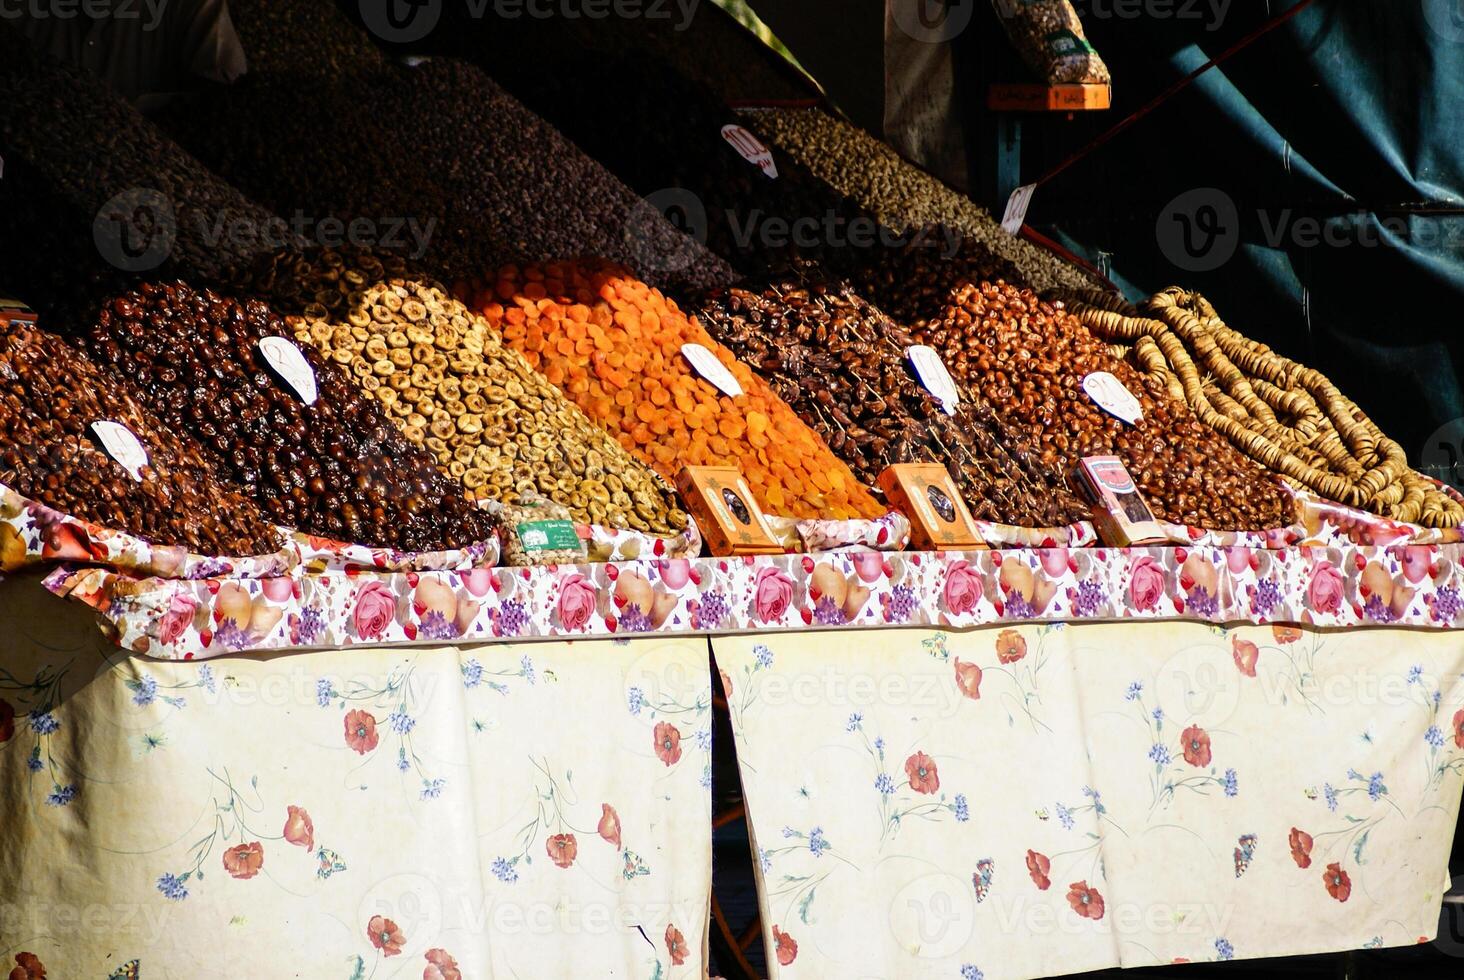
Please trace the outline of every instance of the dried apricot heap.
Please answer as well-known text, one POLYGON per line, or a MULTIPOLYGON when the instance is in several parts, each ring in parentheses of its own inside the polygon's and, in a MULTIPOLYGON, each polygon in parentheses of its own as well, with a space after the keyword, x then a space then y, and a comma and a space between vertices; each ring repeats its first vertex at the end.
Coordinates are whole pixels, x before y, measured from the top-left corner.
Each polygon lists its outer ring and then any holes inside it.
POLYGON ((523 267, 501 267, 494 282, 476 291, 475 303, 504 339, 624 445, 670 479, 685 465, 738 465, 765 511, 795 518, 873 518, 886 511, 851 471, 771 388, 665 296, 614 263, 590 260, 523 267), (738 382, 743 394, 732 397, 698 374, 681 350, 686 343, 706 347, 738 382))

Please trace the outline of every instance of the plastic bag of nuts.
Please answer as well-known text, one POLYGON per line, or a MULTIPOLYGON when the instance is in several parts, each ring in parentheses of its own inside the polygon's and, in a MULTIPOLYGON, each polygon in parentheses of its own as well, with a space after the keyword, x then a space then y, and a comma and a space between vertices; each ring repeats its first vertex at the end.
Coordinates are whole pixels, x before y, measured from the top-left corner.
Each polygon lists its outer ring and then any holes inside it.
POLYGON ((483 506, 501 523, 504 546, 504 563, 516 567, 586 562, 587 550, 585 543, 578 535, 568 508, 538 496, 528 496, 513 504, 489 502, 483 506))
MULTIPOLYGON (((14 321, 0 331, 0 482, 22 495, 78 519, 136 535, 154 544, 182 546, 197 554, 214 557, 259 555, 279 550, 283 542, 257 506, 219 478, 200 446, 185 434, 163 424, 144 407, 129 383, 105 374, 83 354, 59 338, 34 327, 14 321), (139 443, 147 458, 136 477, 105 449, 93 427, 96 422, 114 422, 124 426, 139 443)), ((0 551, 17 544, 5 539, 9 524, 0 524, 0 551)))
POLYGON ((471 499, 507 502, 538 494, 566 507, 575 521, 629 528, 651 535, 674 536, 685 530, 687 519, 669 486, 591 422, 513 350, 504 347, 483 318, 433 284, 391 279, 353 293, 342 321, 331 317, 291 317, 292 336, 304 344, 313 344, 356 378, 357 383, 398 423, 409 440, 428 449, 447 473, 462 483, 471 499))
POLYGON ((214 452, 222 467, 281 524, 318 537, 409 552, 432 552, 464 548, 493 535, 493 522, 438 473, 431 457, 401 437, 377 404, 363 397, 350 378, 308 347, 298 350, 300 376, 269 361, 261 342, 273 336, 289 343, 286 325, 262 302, 233 300, 177 284, 150 284, 113 300, 102 313, 90 339, 93 352, 119 375, 135 377, 149 404, 171 427, 189 431, 214 452), (313 401, 298 385, 316 388, 313 401))
POLYGON ((917 338, 941 351, 952 372, 983 394, 999 416, 1038 446, 1044 464, 1070 470, 1085 456, 1116 455, 1122 459, 1157 518, 1190 527, 1217 530, 1266 530, 1290 525, 1296 509, 1282 486, 1256 463, 1239 453, 1222 435, 1200 422, 1187 406, 1169 396, 1160 382, 1147 378, 1116 357, 1072 315, 1026 291, 1002 282, 963 283, 952 290, 944 313, 911 328, 917 338), (1095 372, 1110 372, 1137 399, 1143 416, 1132 426, 1104 410, 1084 390, 1084 380, 1095 372))
MULTIPOLYGON (((1070 0, 992 0, 993 5, 1009 37, 1027 65, 1049 83, 1108 83, 1111 76, 1104 62, 1086 38, 1081 21, 1070 0)), ((899 0, 913 4, 922 0, 899 0)))
POLYGON ((665 296, 613 263, 594 260, 500 269, 495 282, 479 290, 475 302, 506 341, 632 451, 670 480, 685 466, 736 463, 766 513, 799 518, 876 518, 887 511, 858 479, 767 385, 665 296), (685 345, 701 346, 743 392, 729 395, 695 371, 683 351, 685 345))
POLYGON ((948 414, 912 372, 907 354, 915 339, 845 284, 812 277, 802 281, 779 279, 758 290, 736 287, 713 292, 698 304, 699 318, 716 337, 761 371, 781 397, 795 408, 866 483, 876 483, 882 470, 897 463, 940 462, 950 470, 975 519, 1031 527, 1061 527, 1087 518, 1088 508, 1074 495, 1062 470, 1042 464, 1021 436, 1000 420, 976 391, 964 390, 954 415, 948 414))

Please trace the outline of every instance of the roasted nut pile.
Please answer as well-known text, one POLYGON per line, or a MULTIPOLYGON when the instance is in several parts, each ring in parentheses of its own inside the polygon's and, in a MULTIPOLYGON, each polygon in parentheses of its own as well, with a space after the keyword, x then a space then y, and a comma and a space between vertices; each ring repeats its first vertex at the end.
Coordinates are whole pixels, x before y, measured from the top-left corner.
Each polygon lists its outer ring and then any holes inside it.
POLYGON ((765 383, 659 292, 610 262, 563 263, 537 267, 503 266, 493 284, 481 290, 475 302, 506 341, 624 445, 671 480, 684 465, 738 465, 762 507, 770 513, 798 518, 873 518, 885 511, 853 474, 765 383), (742 388, 743 395, 731 398, 698 374, 681 352, 684 344, 700 344, 712 352, 742 388))
MULTIPOLYGON (((992 214, 961 193, 901 158, 890 146, 862 130, 819 109, 744 109, 749 124, 768 139, 776 152, 793 159, 868 210, 890 229, 919 229, 942 226, 989 249, 998 258, 1010 263, 1018 274, 1009 281, 1024 281, 1040 293, 1055 288, 1090 289, 1094 283, 1087 273, 1023 239, 1006 233, 992 214)), ((931 245, 943 248, 945 239, 931 235, 931 245)))
POLYGON ((1120 456, 1156 515, 1177 523, 1218 530, 1263 530, 1292 523, 1290 502, 1274 479, 1154 383, 1117 358, 1069 313, 1007 283, 965 284, 953 291, 945 314, 912 328, 918 339, 942 352, 949 368, 986 397, 997 413, 1039 446, 1044 464, 1071 470, 1081 457, 1110 454, 1120 456), (1085 392, 1081 384, 1088 374, 1102 371, 1111 373, 1138 399, 1144 417, 1132 427, 1104 411, 1085 392))
POLYGON ((313 344, 354 375, 358 383, 400 426, 409 440, 430 450, 443 470, 462 483, 470 498, 508 503, 542 496, 568 507, 576 520, 663 535, 679 534, 688 525, 671 488, 606 434, 493 333, 484 318, 431 284, 391 279, 353 293, 343 316, 289 317, 292 334, 303 344, 313 344))
POLYGON ((359 544, 417 552, 463 547, 492 535, 492 522, 438 473, 430 456, 403 439, 377 405, 363 397, 350 378, 307 347, 301 348, 318 385, 318 400, 308 406, 277 378, 260 351, 259 342, 266 337, 289 337, 287 326, 264 304, 254 299, 241 302, 179 284, 150 284, 113 300, 102 313, 91 339, 94 355, 121 375, 135 378, 152 409, 171 427, 192 432, 278 523, 312 534, 359 544))
POLYGON ((352 23, 336 5, 328 0, 232 0, 227 7, 248 60, 249 70, 242 83, 259 78, 302 77, 327 78, 383 68, 389 62, 367 33, 352 23))
POLYGON ((767 377, 777 394, 797 410, 866 483, 875 484, 882 469, 897 463, 938 462, 948 467, 976 519, 1034 527, 1056 527, 1087 518, 1089 509, 1070 491, 1065 474, 1040 463, 1022 438, 997 418, 982 398, 965 391, 955 415, 948 415, 912 372, 906 352, 916 341, 846 284, 815 280, 771 282, 759 291, 735 287, 714 293, 698 305, 699 319, 715 337, 767 377))
MULTIPOLYGON (((34 51, 24 37, 0 23, 0 142, 8 163, 22 159, 47 180, 58 197, 72 206, 64 220, 85 222, 81 227, 61 228, 43 234, 67 234, 89 240, 97 234, 93 250, 129 271, 210 276, 247 260, 256 251, 272 217, 185 152, 105 84, 34 51)), ((63 217, 42 212, 26 223, 42 227, 63 217)), ((6 212, 7 234, 18 234, 21 216, 6 212)))
POLYGON ((0 482, 19 493, 75 517, 134 534, 158 545, 181 545, 196 553, 219 557, 264 554, 279 549, 281 541, 255 504, 219 479, 196 442, 169 429, 142 407, 126 383, 106 375, 81 353, 57 337, 17 322, 0 331, 0 482), (150 464, 140 471, 141 482, 103 450, 90 427, 96 422, 114 421, 128 428, 145 449, 150 464))
POLYGON ((228 179, 287 217, 307 219, 306 235, 326 230, 325 219, 364 221, 363 237, 417 262, 432 275, 446 281, 473 276, 508 261, 589 253, 620 258, 655 281, 705 287, 732 281, 732 271, 697 242, 679 231, 561 134, 516 102, 475 66, 447 59, 434 59, 414 69, 398 68, 306 87, 283 81, 222 91, 209 111, 173 120, 176 136, 228 179))

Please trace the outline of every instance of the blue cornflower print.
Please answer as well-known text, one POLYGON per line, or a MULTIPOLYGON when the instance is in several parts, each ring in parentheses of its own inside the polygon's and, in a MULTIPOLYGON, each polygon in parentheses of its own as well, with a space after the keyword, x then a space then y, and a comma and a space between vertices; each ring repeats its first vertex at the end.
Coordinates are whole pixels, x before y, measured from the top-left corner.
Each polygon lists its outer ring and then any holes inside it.
POLYGON ((187 876, 181 878, 171 873, 165 873, 157 879, 156 886, 160 893, 170 900, 179 901, 187 898, 189 893, 185 883, 187 876))
POLYGON ((132 699, 135 705, 142 707, 152 704, 156 699, 158 687, 156 679, 150 675, 144 675, 136 684, 132 699))
POLYGON ((1143 694, 1143 686, 1142 682, 1134 681, 1128 687, 1125 694, 1125 701, 1135 701, 1143 694))
POLYGON ((205 690, 212 694, 216 692, 216 681, 213 669, 210 664, 202 664, 199 668, 199 675, 200 681, 205 690))
POLYGON ((1222 786, 1226 797, 1236 797, 1238 794, 1238 780, 1237 771, 1232 768, 1226 770, 1222 781, 1222 786))
POLYGON ((29 723, 34 733, 41 735, 47 735, 55 733, 61 727, 59 722, 50 712, 34 711, 29 714, 29 723))
POLYGON ((1425 733, 1425 740, 1433 749, 1439 749, 1443 747, 1444 743, 1444 736, 1441 730, 1436 726, 1430 726, 1425 733))
POLYGON ((445 785, 445 779, 441 778, 436 778, 423 781, 423 788, 420 794, 420 800, 426 800, 435 799, 439 798, 445 785))
POLYGON ((1407 679, 1407 684, 1412 685, 1421 683, 1423 667, 1420 663, 1409 668, 1407 679))
POLYGON ((765 645, 759 644, 754 647, 753 651, 755 656, 756 667, 764 669, 771 668, 773 661, 773 652, 765 645))
POLYGON ((32 772, 38 772, 44 767, 41 759, 39 746, 34 746, 26 760, 27 769, 32 772))
POLYGON ((960 969, 961 980, 984 980, 984 974, 978 967, 972 964, 963 964, 960 969))
POLYGON ((1161 723, 1164 719, 1164 712, 1162 707, 1156 707, 1152 712, 1152 718, 1157 723, 1161 723))
POLYGON ((407 735, 415 728, 416 720, 409 715, 402 709, 398 708, 387 719, 389 725, 398 735, 407 735))
POLYGON ((1074 829, 1075 825, 1075 821, 1070 810, 1060 802, 1055 804, 1056 813, 1060 823, 1065 829, 1070 831, 1074 829))
POLYGON ((846 724, 846 731, 851 733, 857 730, 861 727, 863 719, 862 713, 858 712, 854 712, 850 714, 846 724))
POLYGON ((969 812, 967 798, 962 794, 957 794, 954 799, 954 817, 957 822, 965 822, 969 820, 969 812))
POLYGON ((1327 806, 1330 812, 1336 812, 1338 808, 1338 795, 1336 790, 1330 783, 1326 783, 1323 788, 1324 798, 1327 806))
POLYGON ((1221 960, 1228 961, 1234 959, 1234 951, 1233 946, 1226 938, 1217 938, 1214 942, 1214 946, 1218 955, 1221 960))
POLYGON ((317 681, 316 690, 316 694, 317 704, 321 707, 329 707, 337 695, 332 682, 328 679, 322 678, 317 681))
POLYGON ((823 831, 821 827, 815 827, 810 830, 808 841, 808 847, 811 852, 816 858, 821 856, 824 851, 829 847, 829 843, 823 836, 823 831))
POLYGON ((63 807, 69 805, 75 798, 77 794, 77 787, 73 784, 68 784, 64 786, 55 786, 53 792, 46 798, 46 804, 55 807, 63 807))
POLYGON ((1147 756, 1157 764, 1162 766, 1167 765, 1173 760, 1169 749, 1163 743, 1156 743, 1151 748, 1147 756))
POLYGON ((1383 796, 1387 794, 1388 790, 1386 786, 1383 782, 1383 774, 1380 772, 1376 772, 1368 779, 1368 794, 1371 801, 1376 802, 1383 796))
POLYGON ((640 687, 630 687, 627 693, 627 706, 630 713, 634 716, 638 716, 644 705, 644 693, 640 687))
POLYGON ((464 686, 469 689, 475 688, 481 684, 483 675, 483 665, 476 659, 471 659, 462 665, 461 670, 464 686))
POLYGON ((895 787, 893 781, 889 775, 885 773, 881 773, 876 777, 874 785, 876 789, 883 795, 892 795, 895 791, 895 787))
POLYGON ((518 881, 519 876, 515 869, 514 864, 502 857, 498 857, 492 863, 491 870, 495 877, 502 882, 511 884, 518 881))
POLYGON ((536 672, 533 664, 529 656, 525 655, 521 660, 521 676, 532 686, 536 680, 536 672))

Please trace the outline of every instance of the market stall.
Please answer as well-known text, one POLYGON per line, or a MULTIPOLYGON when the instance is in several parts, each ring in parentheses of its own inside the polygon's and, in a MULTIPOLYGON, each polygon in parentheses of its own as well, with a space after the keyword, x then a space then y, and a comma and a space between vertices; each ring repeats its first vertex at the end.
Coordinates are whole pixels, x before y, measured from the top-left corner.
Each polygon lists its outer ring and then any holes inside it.
MULTIPOLYGON (((0 194, 23 233, 0 245, 0 291, 35 303, 0 302, 0 934, 0 964, 22 980, 47 976, 684 977, 755 972, 738 951, 762 939, 768 977, 1039 977, 1104 969, 1403 946, 1434 938, 1464 786, 1464 495, 1421 474, 1356 399, 1190 289, 1125 300, 1099 274, 1012 228, 821 104, 786 67, 749 72, 801 97, 734 108, 653 31, 607 31, 542 77, 543 37, 569 47, 582 31, 522 23, 500 37, 470 22, 437 46, 464 56, 397 63, 326 0, 288 0, 277 17, 241 2, 243 44, 266 53, 247 82, 149 119, 94 78, 39 56, 0 28, 0 151, 12 162, 0 194), (757 891, 757 925, 733 936, 716 898, 712 849, 731 773, 757 891), (324 226, 393 221, 427 232, 410 251, 377 241, 310 241, 324 226), (315 224, 263 235, 291 212, 315 224), (99 139, 109 165, 86 166, 99 139)), ((1108 85, 1108 69, 1089 49, 1058 85, 1108 85)))

